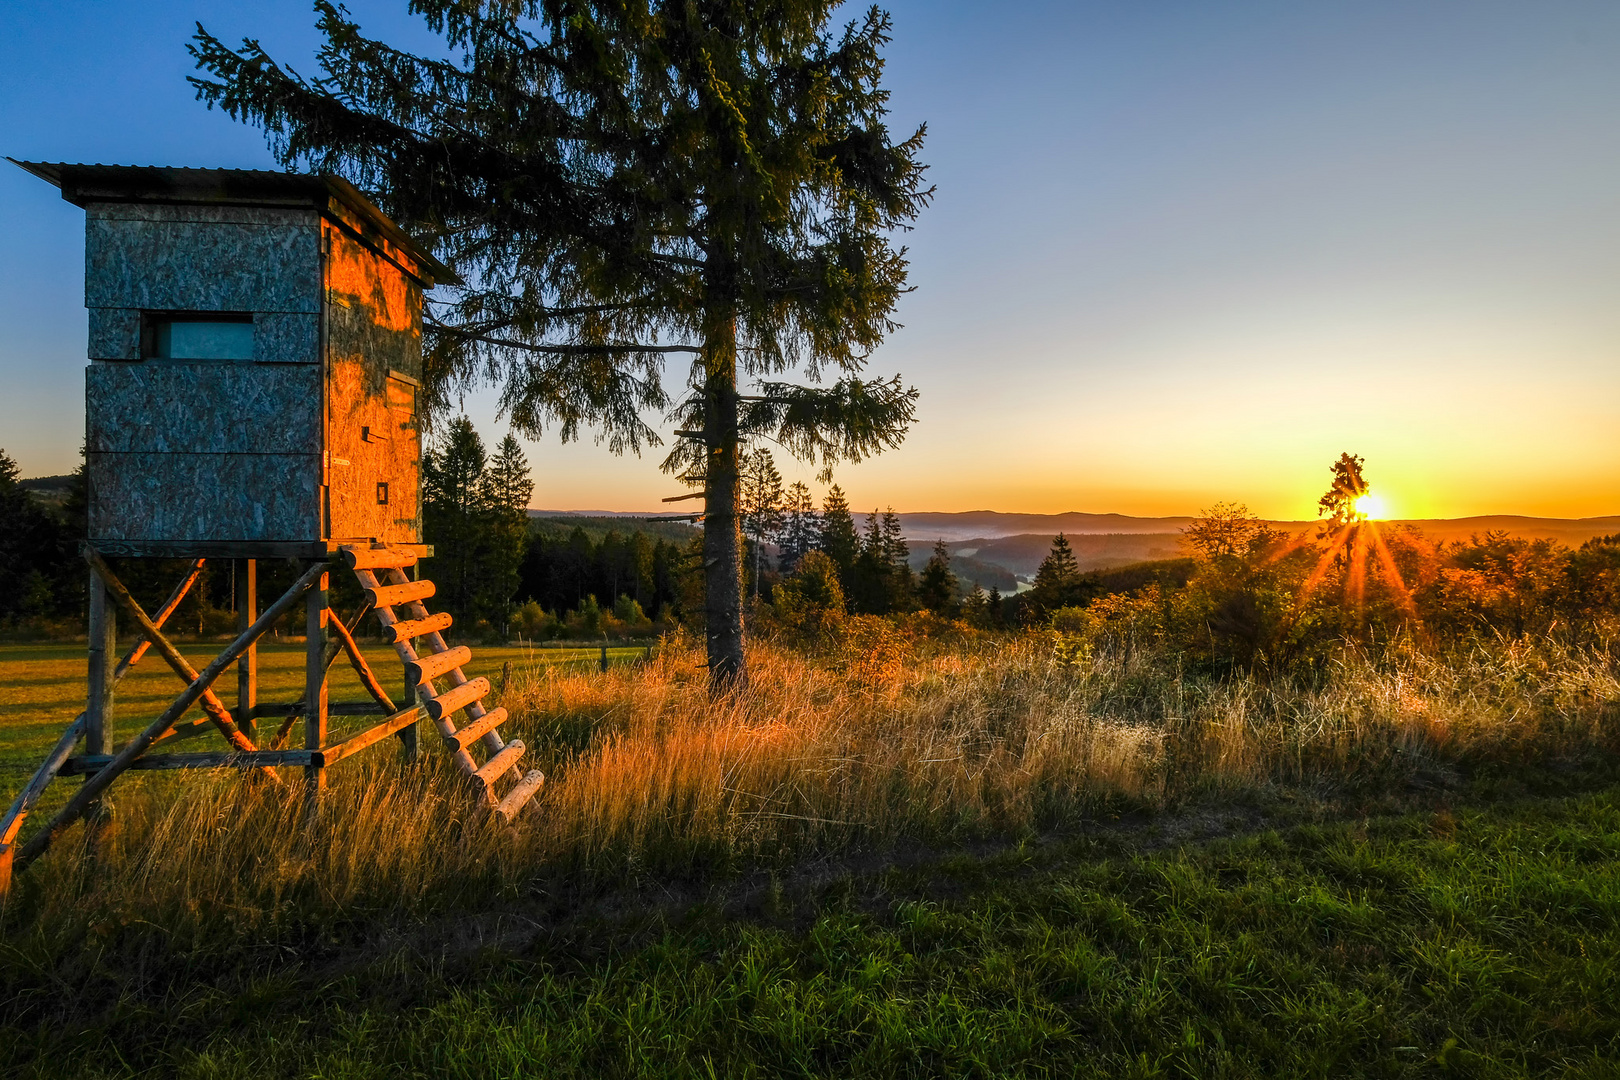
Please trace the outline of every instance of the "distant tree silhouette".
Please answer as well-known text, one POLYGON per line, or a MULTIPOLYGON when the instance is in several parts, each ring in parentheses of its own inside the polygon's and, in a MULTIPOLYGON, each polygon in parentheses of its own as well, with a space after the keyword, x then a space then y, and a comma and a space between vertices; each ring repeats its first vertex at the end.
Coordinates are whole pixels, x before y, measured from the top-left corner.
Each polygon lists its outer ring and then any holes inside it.
POLYGON ((958 607, 957 600, 958 582, 950 567, 950 556, 943 540, 938 540, 922 573, 918 586, 918 598, 923 606, 936 614, 947 616, 955 615, 958 607))
POLYGON ((435 576, 444 605, 459 619, 467 622, 479 616, 474 599, 483 526, 488 522, 487 454, 483 442, 468 417, 456 416, 446 425, 439 445, 430 448, 423 456, 423 491, 426 540, 436 547, 435 576))
POLYGON ((849 598, 852 610, 867 614, 882 614, 912 610, 914 606, 914 577, 908 563, 909 551, 898 518, 891 509, 882 515, 875 509, 868 516, 852 571, 849 598))
POLYGON ((1095 590, 1094 583, 1081 574, 1071 546, 1064 535, 1060 532, 1054 539, 1050 552, 1038 568, 1027 602, 1031 616, 1042 617, 1061 607, 1082 605, 1095 590))
POLYGON ((789 487, 785 498, 783 526, 777 538, 783 572, 792 572, 805 555, 815 549, 820 531, 820 522, 808 487, 802 482, 797 481, 789 487))
POLYGON ((768 449, 758 449, 746 456, 742 473, 740 509, 743 533, 752 541, 753 591, 756 599, 759 593, 764 542, 779 531, 783 522, 784 496, 782 479, 768 449))
POLYGON ((489 463, 485 479, 486 530, 478 553, 482 571, 477 590, 481 607, 493 624, 503 627, 520 583, 520 571, 529 540, 528 509, 534 486, 528 462, 517 439, 508 433, 500 443, 495 456, 489 463))
POLYGON ((1224 558, 1243 558, 1261 554, 1265 549, 1283 538, 1282 534, 1252 514, 1244 503, 1218 502, 1182 530, 1182 542, 1198 558, 1206 561, 1224 558))
POLYGON ((526 521, 528 508, 534 488, 529 465, 518 440, 508 433, 502 440, 493 459, 489 462, 488 475, 489 494, 493 506, 514 518, 526 521))
MULTIPOLYGON (((73 545, 64 521, 37 501, 22 485, 20 471, 15 461, 0 449, 0 520, 5 521, 0 533, 0 623, 9 618, 33 618, 73 612, 58 599, 58 586, 66 584, 64 568, 77 569, 79 578, 83 578, 83 563, 67 554, 73 545)), ((70 602, 83 594, 82 587, 69 593, 70 602)))
POLYGON ((1333 478, 1331 486, 1318 502, 1324 518, 1323 537, 1347 525, 1364 520, 1366 515, 1356 510, 1356 501, 1368 492, 1369 486, 1363 476, 1364 459, 1346 452, 1330 468, 1333 478))

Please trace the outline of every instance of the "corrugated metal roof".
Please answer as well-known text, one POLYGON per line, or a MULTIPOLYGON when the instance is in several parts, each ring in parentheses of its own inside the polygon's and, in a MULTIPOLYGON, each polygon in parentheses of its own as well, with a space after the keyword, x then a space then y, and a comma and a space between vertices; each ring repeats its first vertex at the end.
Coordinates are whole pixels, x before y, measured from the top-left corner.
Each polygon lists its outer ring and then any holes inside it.
POLYGON ((81 206, 94 202, 139 201, 271 206, 319 206, 334 197, 363 218, 381 234, 420 263, 433 282, 459 283, 459 278, 342 177, 259 170, 37 162, 27 162, 9 158, 16 165, 60 188, 65 200, 81 206))

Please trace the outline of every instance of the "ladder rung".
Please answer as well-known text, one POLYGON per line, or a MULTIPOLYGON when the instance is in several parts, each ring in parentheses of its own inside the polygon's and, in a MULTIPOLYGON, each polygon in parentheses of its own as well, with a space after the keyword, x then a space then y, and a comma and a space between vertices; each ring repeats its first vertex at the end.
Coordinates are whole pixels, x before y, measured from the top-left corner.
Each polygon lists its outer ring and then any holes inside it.
POLYGON ((392 607, 432 597, 436 590, 432 580, 420 580, 391 585, 379 585, 365 590, 373 606, 379 608, 392 607))
POLYGON ((505 708, 497 707, 480 718, 469 723, 459 730, 443 736, 445 743, 454 751, 465 750, 486 733, 493 730, 507 719, 508 714, 505 708))
POLYGON ((495 808, 495 812, 500 815, 509 823, 513 820, 526 804, 535 796, 545 783, 545 776, 539 769, 528 771, 520 782, 511 789, 495 808))
POLYGON ((430 615, 426 619, 399 621, 384 629, 383 634, 384 640, 389 644, 398 644, 412 639, 448 629, 452 623, 452 616, 447 612, 440 612, 430 615))
POLYGON ((470 648, 463 645, 440 653, 421 656, 416 660, 405 664, 406 675, 413 683, 424 683, 443 675, 471 661, 472 656, 470 648))
POLYGON ((418 556, 414 553, 383 548, 355 546, 343 546, 340 550, 342 559, 351 570, 386 568, 400 568, 412 566, 418 562, 418 556))
POLYGON ((478 769, 473 775, 487 787, 492 787, 496 780, 515 765, 525 752, 525 744, 520 740, 513 740, 478 769))
POLYGON ((457 710, 483 698, 490 691, 490 684, 487 678, 480 677, 445 692, 428 701, 426 705, 430 718, 436 721, 441 720, 457 710))

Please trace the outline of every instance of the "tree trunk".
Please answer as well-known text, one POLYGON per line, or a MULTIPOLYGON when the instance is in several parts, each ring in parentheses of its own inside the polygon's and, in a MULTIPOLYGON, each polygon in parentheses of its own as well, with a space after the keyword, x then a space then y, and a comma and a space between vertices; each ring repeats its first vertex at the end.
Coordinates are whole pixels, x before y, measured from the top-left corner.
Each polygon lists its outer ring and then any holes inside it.
POLYGON ((735 319, 728 315, 713 320, 705 331, 704 439, 707 452, 703 549, 705 580, 706 646, 712 694, 724 694, 743 687, 746 680, 743 646, 741 537, 738 511, 740 471, 738 427, 738 403, 735 319))

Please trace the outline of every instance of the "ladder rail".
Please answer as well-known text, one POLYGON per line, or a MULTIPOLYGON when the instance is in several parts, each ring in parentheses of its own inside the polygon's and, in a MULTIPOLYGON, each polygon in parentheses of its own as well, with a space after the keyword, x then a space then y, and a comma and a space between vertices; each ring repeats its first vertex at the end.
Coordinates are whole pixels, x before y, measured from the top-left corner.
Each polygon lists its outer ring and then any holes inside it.
MULTIPOLYGON (((483 744, 490 754, 499 754, 506 744, 498 732, 492 729, 482 737, 483 744)), ((450 647, 439 630, 434 629, 425 636, 435 653, 450 651, 450 647)), ((413 620, 420 621, 429 618, 429 613, 422 601, 418 600, 404 604, 413 620)), ((444 673, 454 686, 461 686, 471 681, 458 666, 444 673)), ((467 705, 466 712, 471 720, 480 720, 488 711, 480 700, 467 705)), ((399 585, 410 580, 401 568, 388 568, 387 573, 390 584, 399 585)), ((521 781, 523 774, 521 769, 515 766, 511 771, 514 780, 521 781)))
MULTIPOLYGON (((404 663, 414 662, 419 658, 409 638, 394 644, 396 652, 404 663)), ((474 773, 479 766, 464 749, 453 752, 453 760, 464 772, 474 773)), ((455 733, 454 722, 448 717, 433 721, 441 736, 448 738, 455 733)), ((379 620, 386 628, 398 620, 390 607, 377 607, 375 612, 379 620)), ((374 585, 375 579, 370 569, 363 568, 354 571, 362 586, 374 585)), ((423 697, 422 688, 419 684, 417 695, 420 702, 423 697)))
POLYGON ((433 722, 460 770, 479 782, 481 802, 487 810, 511 824, 544 785, 544 774, 537 770, 524 771, 520 762, 527 750, 521 740, 506 741, 496 728, 508 718, 505 708, 487 708, 482 700, 489 690, 489 680, 469 678, 460 666, 472 657, 469 648, 450 646, 441 632, 451 624, 448 616, 429 613, 424 602, 435 593, 430 581, 412 581, 403 570, 416 560, 401 560, 375 550, 345 549, 345 556, 366 594, 378 600, 375 611, 389 641, 415 681, 415 696, 433 722), (472 743, 482 743, 488 757, 481 767, 470 754, 472 743), (496 782, 507 775, 515 782, 504 798, 496 792, 496 782), (454 719, 457 712, 465 712, 467 722, 459 732, 454 719), (441 698, 448 698, 449 709, 429 707, 441 698), (450 687, 441 692, 438 679, 444 679, 450 687), (426 643, 427 651, 416 650, 418 640, 426 643))

